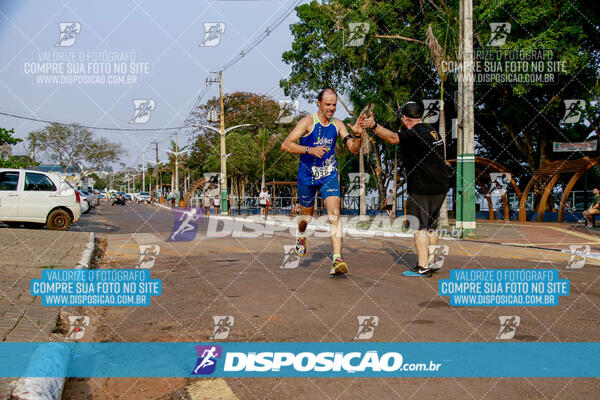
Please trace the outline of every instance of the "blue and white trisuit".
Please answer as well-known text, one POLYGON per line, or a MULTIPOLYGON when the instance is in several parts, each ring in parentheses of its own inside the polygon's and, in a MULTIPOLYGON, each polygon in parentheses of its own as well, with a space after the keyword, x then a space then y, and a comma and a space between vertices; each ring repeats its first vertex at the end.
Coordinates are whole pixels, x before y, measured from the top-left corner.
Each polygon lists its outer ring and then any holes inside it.
POLYGON ((319 190, 322 199, 332 196, 340 197, 340 188, 338 178, 337 162, 335 158, 335 149, 338 132, 333 119, 326 125, 322 124, 318 117, 317 112, 314 115, 314 125, 311 132, 300 138, 299 144, 303 146, 313 147, 322 145, 326 147, 326 151, 322 158, 319 158, 310 154, 301 154, 298 172, 298 178, 297 183, 299 200, 301 207, 310 207, 314 206, 316 191, 319 190))

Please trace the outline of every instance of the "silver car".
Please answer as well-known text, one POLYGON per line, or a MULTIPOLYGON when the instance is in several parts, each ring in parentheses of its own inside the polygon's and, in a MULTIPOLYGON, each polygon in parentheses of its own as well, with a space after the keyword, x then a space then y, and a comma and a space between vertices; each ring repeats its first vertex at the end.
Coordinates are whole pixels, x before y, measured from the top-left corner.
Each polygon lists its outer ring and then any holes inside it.
POLYGON ((99 206, 99 196, 91 192, 84 190, 79 190, 80 194, 84 195, 86 197, 90 207, 95 207, 99 206))

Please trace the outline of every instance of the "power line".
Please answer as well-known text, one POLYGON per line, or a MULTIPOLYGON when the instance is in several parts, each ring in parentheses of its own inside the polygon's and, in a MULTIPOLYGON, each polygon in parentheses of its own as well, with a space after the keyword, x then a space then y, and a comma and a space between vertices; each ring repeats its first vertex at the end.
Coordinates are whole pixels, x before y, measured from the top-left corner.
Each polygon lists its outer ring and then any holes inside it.
MULTIPOLYGON (((179 130, 189 128, 189 126, 176 127, 154 128, 115 128, 95 126, 79 124, 78 125, 85 128, 98 130, 117 131, 150 131, 173 130, 179 130)), ((19 119, 29 120, 31 121, 49 123, 61 125, 66 126, 71 126, 76 123, 67 123, 54 120, 31 117, 17 114, 0 111, 0 115, 3 115, 19 119)))
MULTIPOLYGON (((221 71, 231 67, 240 60, 257 46, 279 26, 291 13, 299 3, 304 0, 291 0, 288 6, 284 10, 284 11, 274 18, 271 24, 256 38, 247 46, 241 49, 238 54, 233 57, 229 62, 222 67, 221 71)), ((202 99, 208 90, 208 84, 198 97, 194 105, 188 113, 185 119, 184 124, 188 125, 191 116, 194 111, 200 104, 202 99)), ((205 79, 208 81, 209 77, 205 79)), ((265 94, 270 97, 268 93, 265 94)), ((273 90, 272 88, 269 92, 273 90)))
POLYGON ((270 25, 257 37, 248 45, 240 50, 238 54, 233 57, 228 63, 223 66, 222 71, 226 70, 226 69, 231 67, 244 57, 250 52, 272 33, 294 10, 297 5, 304 0, 291 0, 290 3, 284 10, 281 14, 275 17, 270 25))

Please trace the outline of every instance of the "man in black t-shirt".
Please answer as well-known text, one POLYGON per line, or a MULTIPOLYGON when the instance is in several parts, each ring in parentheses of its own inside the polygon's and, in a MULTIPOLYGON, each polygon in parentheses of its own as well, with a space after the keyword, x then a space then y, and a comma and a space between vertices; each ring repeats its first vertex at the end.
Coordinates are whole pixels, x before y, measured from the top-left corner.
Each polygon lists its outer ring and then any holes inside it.
POLYGON ((438 244, 437 226, 440 209, 446 195, 451 175, 444 158, 444 142, 435 128, 422 122, 423 107, 419 102, 406 102, 401 111, 401 119, 403 130, 397 133, 390 130, 376 123, 372 114, 361 123, 362 127, 372 129, 375 134, 387 142, 393 144, 401 144, 404 158, 404 166, 406 174, 408 198, 406 204, 406 214, 417 218, 419 225, 415 230, 415 243, 418 259, 418 264, 403 275, 410 276, 431 276, 432 272, 433 256, 429 251, 429 246, 438 244))

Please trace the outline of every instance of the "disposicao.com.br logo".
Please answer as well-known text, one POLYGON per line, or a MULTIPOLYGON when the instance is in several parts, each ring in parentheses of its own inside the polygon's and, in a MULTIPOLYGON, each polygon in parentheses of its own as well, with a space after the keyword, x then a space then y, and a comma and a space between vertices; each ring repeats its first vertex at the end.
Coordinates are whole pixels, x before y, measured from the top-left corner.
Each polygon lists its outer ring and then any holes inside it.
POLYGON ((442 364, 431 361, 427 363, 405 363, 402 354, 395 352, 381 352, 374 350, 370 350, 362 352, 302 352, 298 353, 286 352, 224 352, 223 374, 237 373, 236 376, 243 376, 243 373, 252 373, 252 375, 269 376, 269 373, 283 373, 287 376, 301 376, 305 374, 322 374, 326 376, 330 373, 347 373, 351 374, 356 372, 370 374, 376 373, 409 372, 421 371, 426 372, 438 372, 442 364))

